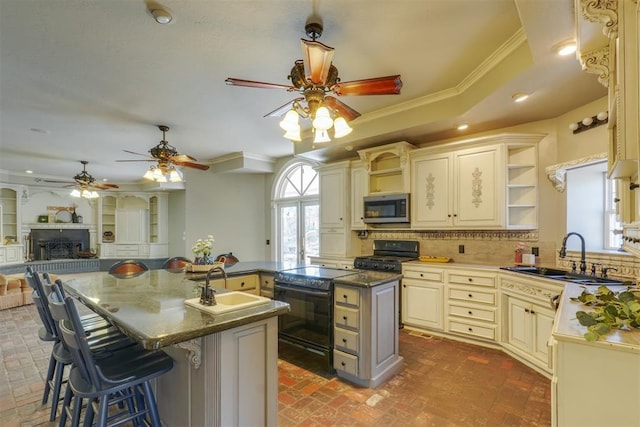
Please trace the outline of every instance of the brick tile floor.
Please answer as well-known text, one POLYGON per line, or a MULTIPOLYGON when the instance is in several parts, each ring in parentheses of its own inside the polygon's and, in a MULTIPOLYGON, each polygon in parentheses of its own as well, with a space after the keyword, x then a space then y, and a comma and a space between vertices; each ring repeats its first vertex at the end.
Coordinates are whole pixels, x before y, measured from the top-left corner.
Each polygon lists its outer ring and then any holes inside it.
MULTIPOLYGON (((406 361, 400 373, 376 389, 361 388, 322 373, 318 368, 304 369, 294 364, 296 355, 292 352, 279 360, 279 427, 296 426, 314 427, 327 426, 447 426, 550 426, 550 381, 541 375, 500 351, 433 337, 403 329, 400 334, 400 351, 406 361)), ((0 311, 0 427, 27 426, 57 426, 48 421, 49 407, 40 404, 51 344, 40 342, 37 335, 39 321, 34 305, 0 311)), ((314 361, 304 352, 305 361, 314 361)))

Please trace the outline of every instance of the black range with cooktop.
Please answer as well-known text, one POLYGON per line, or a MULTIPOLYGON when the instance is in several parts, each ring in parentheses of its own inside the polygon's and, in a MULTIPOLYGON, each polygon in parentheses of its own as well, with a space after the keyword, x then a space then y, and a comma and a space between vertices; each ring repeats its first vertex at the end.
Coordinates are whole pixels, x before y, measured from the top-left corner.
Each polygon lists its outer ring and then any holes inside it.
POLYGON ((274 299, 290 304, 290 312, 280 316, 278 320, 279 324, 278 333, 280 340, 305 349, 318 355, 324 360, 327 372, 333 373, 333 311, 334 279, 353 274, 353 271, 336 269, 314 266, 308 266, 299 268, 277 271, 274 277, 274 299))

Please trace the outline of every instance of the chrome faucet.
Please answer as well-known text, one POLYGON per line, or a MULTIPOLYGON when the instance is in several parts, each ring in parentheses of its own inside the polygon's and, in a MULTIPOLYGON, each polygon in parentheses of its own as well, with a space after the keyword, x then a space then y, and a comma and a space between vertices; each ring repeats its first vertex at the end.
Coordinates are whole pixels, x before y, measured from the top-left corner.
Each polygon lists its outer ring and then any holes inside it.
POLYGON ((215 298, 215 290, 210 287, 210 279, 213 272, 221 271, 224 279, 225 289, 227 285, 227 276, 225 270, 220 266, 209 269, 206 275, 205 284, 202 290, 201 298, 200 299, 200 303, 204 305, 213 306, 217 305, 217 302, 215 298))
POLYGON ((561 248, 559 252, 559 258, 566 258, 566 242, 568 238, 572 235, 577 236, 581 241, 581 251, 580 274, 586 274, 587 265, 586 265, 585 242, 583 236, 578 233, 574 232, 570 232, 563 239, 561 248))

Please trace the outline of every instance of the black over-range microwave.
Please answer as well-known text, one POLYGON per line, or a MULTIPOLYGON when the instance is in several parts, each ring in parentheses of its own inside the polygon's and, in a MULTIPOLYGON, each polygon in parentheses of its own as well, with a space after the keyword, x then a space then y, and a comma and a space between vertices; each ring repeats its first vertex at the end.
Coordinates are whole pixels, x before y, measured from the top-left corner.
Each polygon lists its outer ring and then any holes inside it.
POLYGON ((364 196, 364 223, 409 223, 409 193, 401 193, 399 194, 392 194, 373 196, 364 196))

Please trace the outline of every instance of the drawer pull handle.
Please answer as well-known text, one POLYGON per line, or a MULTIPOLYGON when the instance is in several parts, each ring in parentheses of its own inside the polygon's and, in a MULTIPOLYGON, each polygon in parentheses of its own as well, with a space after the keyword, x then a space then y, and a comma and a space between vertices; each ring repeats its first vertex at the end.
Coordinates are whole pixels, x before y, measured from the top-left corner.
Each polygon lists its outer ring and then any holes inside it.
POLYGON ((245 281, 241 282, 241 287, 244 287, 245 286, 245 282, 243 282, 245 281))
POLYGON ((347 321, 345 320, 347 320, 347 316, 343 316, 343 320, 347 321))
POLYGON ((343 297, 345 300, 348 299, 347 295, 343 295, 343 297))
POLYGON ((473 282, 473 279, 472 278, 468 278, 469 283, 470 282, 473 282))
POLYGON ((420 277, 424 277, 423 273, 420 273, 420 277))
POLYGON ((469 332, 473 332, 473 330, 470 326, 468 329, 469 332))
POLYGON ((531 310, 530 313, 533 315, 537 314, 534 312, 536 311, 531 310))
POLYGON ((469 316, 470 315, 473 315, 473 312, 472 311, 468 311, 469 316))
POLYGON ((469 298, 473 298, 473 296, 471 293, 469 294, 468 295, 469 298))
POLYGON ((346 363, 345 362, 341 362, 341 364, 344 368, 346 365, 346 363))
POLYGON ((525 308, 525 313, 530 313, 530 310, 527 308, 525 308))
POLYGON ((343 343, 345 343, 346 345, 347 341, 345 338, 344 338, 342 339, 343 343))

